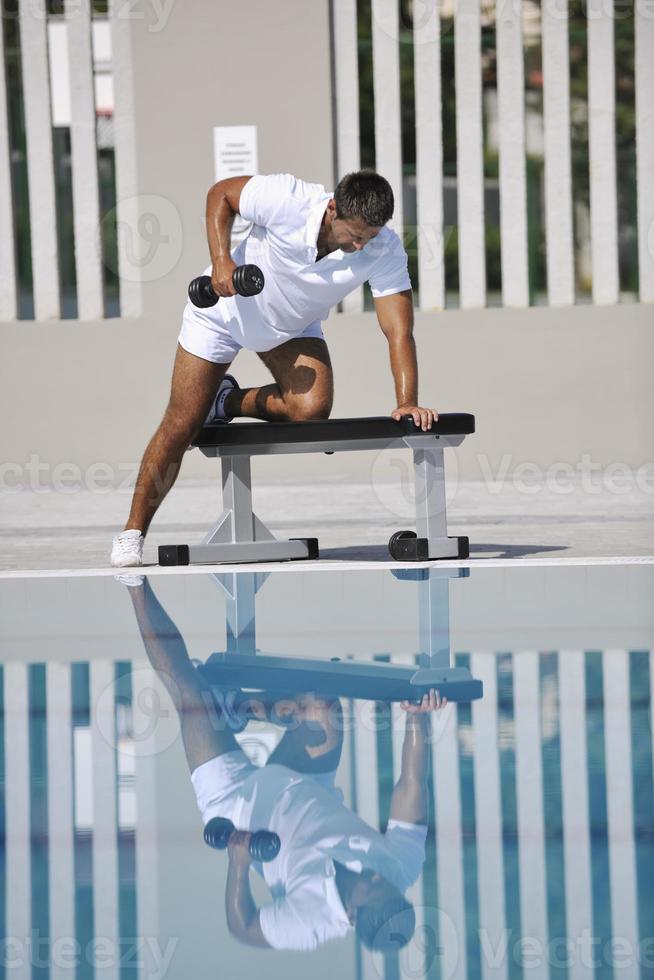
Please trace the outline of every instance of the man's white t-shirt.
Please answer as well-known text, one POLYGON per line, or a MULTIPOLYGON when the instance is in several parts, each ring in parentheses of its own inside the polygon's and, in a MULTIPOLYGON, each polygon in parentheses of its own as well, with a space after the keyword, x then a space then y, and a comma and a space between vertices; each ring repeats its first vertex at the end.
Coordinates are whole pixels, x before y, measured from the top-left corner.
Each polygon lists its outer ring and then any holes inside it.
POLYGON ((307 183, 289 174, 255 175, 245 184, 240 197, 240 215, 253 224, 247 236, 231 253, 236 265, 255 264, 261 268, 265 279, 264 291, 253 297, 236 296, 221 299, 214 307, 201 311, 206 318, 226 327, 233 338, 243 347, 257 351, 269 350, 299 334, 309 325, 326 319, 331 308, 362 283, 369 281, 373 297, 377 298, 410 289, 406 252, 397 234, 386 226, 361 251, 346 253, 339 249, 316 261, 317 240, 327 203, 333 195, 320 184, 307 183))
MULTIPOLYGON (((261 907, 259 915, 262 933, 272 948, 290 950, 313 950, 326 941, 343 937, 352 930, 336 886, 334 861, 359 874, 364 868, 376 871, 403 892, 419 877, 425 857, 426 826, 389 820, 386 834, 381 834, 343 804, 341 790, 331 789, 312 778, 276 764, 252 770, 229 805, 229 817, 239 829, 255 830, 263 827, 280 835, 281 847, 275 861, 254 865, 266 882, 274 900, 261 907)), ((223 807, 215 808, 211 802, 212 788, 224 779, 224 755, 196 769, 192 777, 205 824, 214 815, 223 815, 223 807)))

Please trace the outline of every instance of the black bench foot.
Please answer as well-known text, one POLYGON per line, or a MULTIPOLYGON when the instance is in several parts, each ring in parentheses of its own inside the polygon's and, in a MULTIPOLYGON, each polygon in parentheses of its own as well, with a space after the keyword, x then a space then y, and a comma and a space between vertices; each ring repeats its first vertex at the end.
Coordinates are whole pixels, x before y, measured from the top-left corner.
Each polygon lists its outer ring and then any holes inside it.
POLYGON ((315 538, 291 538, 290 541, 299 541, 305 544, 308 550, 305 560, 313 560, 319 558, 319 539, 315 538))
POLYGON ((317 559, 319 555, 319 543, 317 538, 296 538, 285 541, 271 540, 263 540, 244 542, 232 542, 204 545, 172 545, 160 546, 158 550, 159 566, 180 566, 205 563, 241 563, 265 561, 281 561, 317 559))
POLYGON ((169 566, 188 565, 190 561, 189 545, 168 545, 166 546, 159 546, 158 551, 158 562, 160 566, 169 566))
POLYGON ((424 561, 444 559, 467 559, 469 555, 469 540, 467 536, 451 537, 436 540, 424 538, 418 538, 416 533, 410 530, 403 530, 394 533, 390 538, 388 546, 391 557, 398 561, 424 561))

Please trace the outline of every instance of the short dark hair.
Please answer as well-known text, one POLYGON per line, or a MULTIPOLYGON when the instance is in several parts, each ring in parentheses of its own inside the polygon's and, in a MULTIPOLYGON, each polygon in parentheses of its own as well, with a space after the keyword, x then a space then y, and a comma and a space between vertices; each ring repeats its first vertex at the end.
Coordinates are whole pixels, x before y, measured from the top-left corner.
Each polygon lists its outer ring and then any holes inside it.
POLYGON ((359 906, 357 913, 355 930, 362 943, 369 949, 375 951, 395 951, 405 947, 414 934, 416 922, 414 908, 398 890, 394 888, 394 894, 390 894, 383 902, 359 906))
POLYGON ((362 170, 357 172, 349 173, 340 180, 334 192, 334 198, 336 205, 336 215, 338 219, 360 218, 370 227, 381 227, 391 219, 394 209, 394 198, 392 188, 385 178, 371 170, 362 170))

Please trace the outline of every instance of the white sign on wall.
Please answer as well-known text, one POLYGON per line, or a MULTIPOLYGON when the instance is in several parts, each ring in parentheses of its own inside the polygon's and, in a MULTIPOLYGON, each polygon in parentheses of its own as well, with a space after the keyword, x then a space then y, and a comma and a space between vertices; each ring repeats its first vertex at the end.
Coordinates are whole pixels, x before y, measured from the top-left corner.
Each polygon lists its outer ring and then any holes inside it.
MULTIPOLYGON (((257 131, 257 127, 249 124, 239 126, 224 126, 214 127, 214 168, 216 181, 245 174, 254 175, 258 174, 257 131)), ((232 248, 239 244, 248 232, 250 224, 237 216, 232 229, 232 248)))
POLYGON ((222 126, 214 128, 214 141, 215 181, 244 174, 258 174, 257 141, 257 126, 222 126))

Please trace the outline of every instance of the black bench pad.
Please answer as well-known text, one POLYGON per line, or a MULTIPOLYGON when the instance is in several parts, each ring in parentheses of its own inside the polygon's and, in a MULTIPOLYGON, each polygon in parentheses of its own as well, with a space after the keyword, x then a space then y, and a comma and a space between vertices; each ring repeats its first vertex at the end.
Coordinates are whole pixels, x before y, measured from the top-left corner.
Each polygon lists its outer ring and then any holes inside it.
POLYGON ((447 436, 472 434, 475 430, 475 419, 473 415, 465 413, 442 414, 429 431, 425 432, 415 426, 412 417, 405 417, 399 422, 389 417, 337 419, 296 422, 237 422, 232 424, 207 426, 202 429, 192 444, 198 447, 225 446, 256 446, 276 444, 287 444, 343 441, 349 440, 400 439, 408 435, 430 437, 436 435, 447 436))

